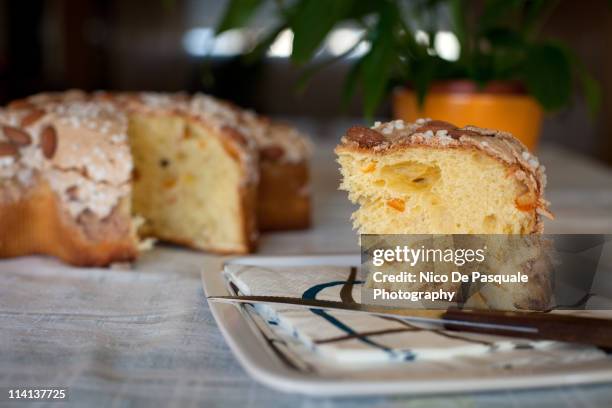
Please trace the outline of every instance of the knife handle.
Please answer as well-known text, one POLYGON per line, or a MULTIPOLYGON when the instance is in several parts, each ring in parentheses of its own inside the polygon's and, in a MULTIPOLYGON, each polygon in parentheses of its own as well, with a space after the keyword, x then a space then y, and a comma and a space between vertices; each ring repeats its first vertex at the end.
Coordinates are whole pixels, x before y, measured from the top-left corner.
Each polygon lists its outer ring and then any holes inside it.
POLYGON ((612 320, 595 318, 537 312, 509 312, 487 311, 468 311, 457 309, 449 309, 442 316, 446 328, 452 330, 499 335, 532 339, 543 339, 595 345, 607 349, 612 349, 612 320), (481 324, 481 326, 462 325, 458 322, 465 322, 481 324))

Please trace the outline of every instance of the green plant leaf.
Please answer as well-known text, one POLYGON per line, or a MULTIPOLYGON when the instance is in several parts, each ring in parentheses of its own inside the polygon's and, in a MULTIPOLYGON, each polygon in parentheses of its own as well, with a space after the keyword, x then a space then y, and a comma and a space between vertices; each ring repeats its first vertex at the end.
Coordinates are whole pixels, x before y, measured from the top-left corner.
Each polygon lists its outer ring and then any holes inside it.
POLYGON ((533 36, 537 31, 538 27, 544 20, 543 16, 548 13, 549 13, 558 5, 558 1, 554 0, 533 0, 525 3, 524 14, 522 21, 522 30, 525 36, 533 36))
POLYGON ((479 25, 482 30, 486 30, 494 26, 510 14, 510 12, 518 10, 520 6, 524 4, 524 0, 487 0, 484 4, 484 8, 479 20, 479 25))
POLYGON ((367 15, 374 13, 378 13, 381 9, 381 7, 384 7, 383 2, 376 0, 353 0, 352 3, 348 9, 346 17, 350 18, 359 19, 367 15))
POLYGON ((494 79, 494 61, 493 56, 489 54, 475 53, 472 57, 471 65, 470 74, 471 79, 473 80, 481 86, 482 86, 488 81, 494 79))
POLYGON ((490 49, 487 54, 489 56, 488 67, 491 71, 487 74, 488 80, 495 79, 505 80, 512 79, 521 71, 526 52, 526 44, 521 32, 510 28, 496 27, 485 31, 482 35, 482 39, 487 41, 490 49))
POLYGON ((258 8, 262 4, 263 0, 230 0, 230 1, 226 8, 223 16, 216 30, 217 35, 225 31, 242 26, 248 21, 258 8))
POLYGON ((453 29, 460 45, 460 59, 466 59, 470 53, 467 28, 466 27, 466 20, 464 10, 466 6, 462 0, 449 0, 453 29))
POLYGON ((591 115, 593 117, 595 117, 599 111, 602 99, 602 94, 599 82, 591 76, 583 63, 573 50, 566 48, 565 50, 574 65, 576 76, 580 84, 591 115))
POLYGON ((354 45, 344 52, 331 58, 328 58, 322 61, 313 63, 301 72, 296 85, 297 92, 303 92, 307 84, 310 80, 316 73, 345 58, 353 52, 354 52, 364 39, 362 36, 354 45))
POLYGON ((414 88, 417 95, 417 101, 419 106, 422 107, 425 101, 425 98, 430 85, 435 77, 436 67, 436 59, 432 57, 429 57, 414 63, 410 75, 411 83, 414 88))
POLYGON ((286 24, 281 24, 273 29, 265 35, 249 53, 244 56, 244 59, 247 64, 251 64, 259 60, 264 57, 266 53, 272 44, 278 36, 283 30, 287 28, 286 24))
POLYGON ((294 35, 292 55, 292 60, 299 65, 309 61, 334 25, 345 17, 349 12, 353 4, 353 0, 335 0, 331 1, 323 0, 302 0, 295 6, 295 12, 291 19, 291 25, 294 35))
POLYGON ((355 93, 359 77, 361 66, 361 61, 357 61, 350 69, 344 81, 342 92, 342 102, 341 102, 343 109, 347 109, 355 93))
POLYGON ((372 45, 370 50, 363 59, 361 64, 360 75, 364 96, 364 111, 367 118, 371 119, 377 108, 385 95, 393 67, 396 58, 396 54, 394 44, 394 32, 397 23, 398 11, 391 3, 384 3, 387 5, 381 12, 379 20, 371 33, 370 40, 372 45))
MULTIPOLYGON (((400 28, 396 40, 396 44, 399 52, 407 57, 412 58, 419 56, 427 56, 427 47, 420 45, 416 42, 414 29, 410 25, 408 21, 404 18, 400 18, 398 22, 400 28)), ((406 16, 410 19, 414 18, 413 14, 406 16)))
POLYGON ((572 92, 572 81, 571 62, 563 48, 553 43, 545 43, 531 46, 527 53, 523 71, 523 79, 529 91, 540 103, 547 111, 558 109, 569 103, 572 92))
POLYGON ((513 80, 520 79, 524 65, 525 56, 526 54, 522 48, 512 49, 500 50, 492 54, 492 79, 497 80, 513 80))
POLYGON ((601 106, 602 97, 602 93, 601 88, 598 81, 595 80, 589 73, 585 71, 580 71, 577 78, 581 81, 582 88, 591 116, 594 117, 598 114, 601 106))
POLYGON ((515 30, 509 28, 501 27, 496 27, 487 30, 483 32, 482 36, 488 40, 494 52, 500 47, 509 48, 518 48, 524 46, 524 39, 521 33, 515 30))
MULTIPOLYGON (((359 84, 363 90, 364 112, 370 119, 392 84, 411 82, 421 104, 434 79, 471 79, 481 83, 494 79, 522 80, 530 92, 547 111, 557 109, 569 103, 574 88, 573 81, 578 80, 592 113, 596 111, 601 101, 601 90, 577 57, 562 45, 552 42, 534 43, 539 31, 560 0, 484 0, 483 12, 475 20, 468 11, 473 3, 467 0, 275 0, 280 23, 262 38, 255 49, 245 57, 252 62, 262 57, 283 29, 290 28, 294 31, 292 62, 302 65, 312 60, 327 35, 340 22, 352 22, 365 29, 371 46, 370 51, 354 64, 346 78, 343 93, 343 101, 347 104, 359 84), (414 36, 417 28, 429 32, 431 37, 438 29, 440 12, 445 4, 450 15, 452 29, 460 42, 461 52, 459 61, 446 61, 430 53, 427 47, 417 43, 414 36)), ((265 0, 230 0, 216 33, 246 25, 265 0)), ((335 58, 321 63, 316 62, 305 70, 300 80, 302 85, 316 72, 340 58, 335 58)))

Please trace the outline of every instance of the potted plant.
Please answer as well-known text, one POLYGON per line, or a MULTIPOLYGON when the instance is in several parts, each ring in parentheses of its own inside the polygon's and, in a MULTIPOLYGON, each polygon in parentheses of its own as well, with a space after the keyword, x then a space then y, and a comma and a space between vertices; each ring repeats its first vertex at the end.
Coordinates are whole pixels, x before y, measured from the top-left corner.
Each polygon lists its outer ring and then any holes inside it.
MULTIPOLYGON (((535 147, 544 111, 555 111, 570 104, 575 82, 580 85, 592 112, 597 110, 600 98, 598 85, 569 48, 556 40, 541 38, 539 30, 558 2, 550 0, 486 0, 479 2, 456 0, 328 0, 298 0, 293 2, 273 1, 278 15, 278 25, 259 40, 249 57, 259 57, 283 30, 289 28, 293 33, 292 61, 305 67, 304 78, 353 52, 358 43, 343 54, 323 61, 315 56, 329 33, 337 26, 359 27, 363 34, 361 42, 367 44, 368 51, 356 59, 346 79, 345 98, 349 100, 357 86, 361 86, 365 116, 371 118, 383 99, 393 92, 393 110, 396 117, 411 121, 419 117, 429 117, 449 121, 461 126, 471 124, 510 131, 531 148, 535 147)), ((218 28, 218 32, 245 25, 265 0, 231 0, 218 28)))

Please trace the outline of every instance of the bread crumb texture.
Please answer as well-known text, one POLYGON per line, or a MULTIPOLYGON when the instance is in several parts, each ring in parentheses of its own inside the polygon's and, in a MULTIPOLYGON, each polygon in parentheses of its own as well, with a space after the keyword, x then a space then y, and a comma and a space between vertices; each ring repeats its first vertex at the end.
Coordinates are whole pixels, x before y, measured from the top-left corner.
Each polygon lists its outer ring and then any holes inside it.
POLYGON ((545 180, 543 166, 513 137, 506 133, 472 127, 460 129, 445 122, 422 119, 415 123, 396 121, 376 124, 371 128, 351 127, 336 150, 343 179, 340 188, 347 191, 350 200, 360 206, 352 215, 355 228, 362 234, 523 234, 543 231, 539 213, 551 216, 543 196, 545 180))

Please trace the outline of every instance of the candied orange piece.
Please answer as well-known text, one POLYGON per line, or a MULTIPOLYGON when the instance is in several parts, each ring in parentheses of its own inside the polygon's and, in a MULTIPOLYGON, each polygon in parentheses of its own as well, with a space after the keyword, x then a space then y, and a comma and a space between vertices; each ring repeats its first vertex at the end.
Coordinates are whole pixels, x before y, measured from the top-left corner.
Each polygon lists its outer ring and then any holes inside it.
POLYGON ((373 172, 376 168, 376 164, 378 164, 374 161, 361 168, 361 171, 364 173, 368 173, 373 172))
POLYGON ((392 208, 402 213, 405 209, 405 201, 401 199, 390 199, 387 201, 387 205, 392 208))
POLYGON ((165 179, 163 182, 163 186, 165 189, 169 189, 175 186, 177 182, 177 179, 175 178, 168 178, 170 179, 165 179))
POLYGON ((515 200, 515 204, 518 210, 523 211, 533 211, 536 206, 536 199, 535 195, 530 192, 528 192, 518 196, 515 200))

